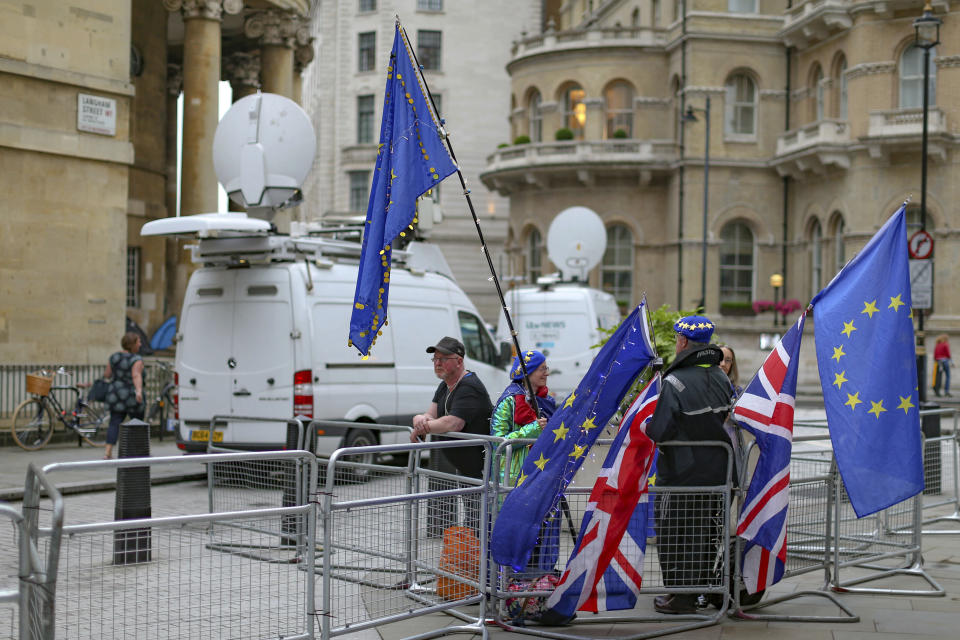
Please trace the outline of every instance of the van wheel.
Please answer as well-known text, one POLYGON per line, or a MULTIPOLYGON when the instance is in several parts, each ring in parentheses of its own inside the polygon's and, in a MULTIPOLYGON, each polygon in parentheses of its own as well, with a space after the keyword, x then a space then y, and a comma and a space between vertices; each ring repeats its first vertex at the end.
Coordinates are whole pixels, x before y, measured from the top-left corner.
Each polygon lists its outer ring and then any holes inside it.
MULTIPOLYGON (((365 429, 352 429, 347 434, 344 441, 344 447, 348 448, 353 447, 373 446, 379 444, 372 431, 365 429)), ((369 467, 346 467, 341 474, 344 483, 363 483, 372 478, 373 472, 369 467)), ((341 460, 366 465, 372 465, 375 461, 375 455, 367 452, 367 454, 342 456, 341 460)))

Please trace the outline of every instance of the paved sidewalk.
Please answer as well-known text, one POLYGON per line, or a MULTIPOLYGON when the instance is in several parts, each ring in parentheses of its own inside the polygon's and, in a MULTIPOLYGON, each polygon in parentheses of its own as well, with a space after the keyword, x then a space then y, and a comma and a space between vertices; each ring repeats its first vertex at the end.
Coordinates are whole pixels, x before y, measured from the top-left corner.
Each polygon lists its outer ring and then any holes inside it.
MULTIPOLYGON (((102 459, 104 450, 85 444, 78 447, 76 442, 64 443, 52 443, 39 451, 26 451, 14 446, 0 447, 0 501, 21 501, 28 466, 32 463, 39 468, 57 462, 92 461, 102 459)), ((58 472, 57 485, 64 494, 115 489, 116 469, 103 469, 95 472, 70 471, 58 472)), ((203 476, 205 472, 203 465, 182 465, 165 470, 162 466, 153 470, 151 478, 153 484, 176 482, 203 476)), ((183 455, 172 438, 168 437, 161 441, 155 437, 151 441, 151 457, 179 456, 183 455)))

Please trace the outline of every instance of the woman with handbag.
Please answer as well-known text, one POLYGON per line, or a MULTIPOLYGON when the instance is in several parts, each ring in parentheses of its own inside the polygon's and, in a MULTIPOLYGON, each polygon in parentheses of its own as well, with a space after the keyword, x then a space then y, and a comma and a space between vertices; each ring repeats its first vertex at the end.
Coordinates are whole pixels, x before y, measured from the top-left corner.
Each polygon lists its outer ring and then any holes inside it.
POLYGON ((127 416, 141 420, 144 414, 143 391, 143 373, 144 365, 142 359, 138 354, 141 344, 140 338, 136 333, 127 332, 121 340, 122 350, 111 355, 104 376, 110 380, 105 402, 110 411, 110 419, 107 435, 107 441, 104 458, 111 459, 119 434, 119 426, 127 416))

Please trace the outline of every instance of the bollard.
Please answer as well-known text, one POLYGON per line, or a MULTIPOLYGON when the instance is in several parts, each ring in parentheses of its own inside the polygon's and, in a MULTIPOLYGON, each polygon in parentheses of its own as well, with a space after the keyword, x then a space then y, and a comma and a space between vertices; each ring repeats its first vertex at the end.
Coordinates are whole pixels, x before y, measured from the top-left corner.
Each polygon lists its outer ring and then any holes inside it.
MULTIPOLYGON (((283 482, 282 491, 282 506, 286 507, 298 505, 297 484, 296 463, 292 461, 282 461, 282 472, 280 476, 283 482)), ((300 544, 298 538, 300 517, 286 515, 281 517, 281 545, 296 547, 300 544)), ((287 428, 285 450, 297 450, 303 446, 299 426, 294 422, 289 422, 287 428)), ((309 422, 309 418, 304 418, 305 423, 309 422)))
MULTIPOLYGON (((935 440, 931 442, 925 442, 923 457, 924 475, 924 495, 939 495, 941 491, 941 474, 942 470, 941 449, 941 440, 935 440)), ((922 415, 921 422, 922 432, 926 439, 941 438, 941 414, 922 415)), ((933 410, 941 408, 938 404, 926 402, 921 404, 924 410, 933 410)))
MULTIPOLYGON (((152 517, 150 477, 150 467, 117 468, 115 520, 125 520, 147 518, 152 517)), ((139 528, 118 530, 114 531, 114 565, 125 565, 151 561, 152 531, 150 527, 139 528)), ((120 425, 119 458, 150 457, 150 428, 148 424, 138 419, 132 419, 120 425)))

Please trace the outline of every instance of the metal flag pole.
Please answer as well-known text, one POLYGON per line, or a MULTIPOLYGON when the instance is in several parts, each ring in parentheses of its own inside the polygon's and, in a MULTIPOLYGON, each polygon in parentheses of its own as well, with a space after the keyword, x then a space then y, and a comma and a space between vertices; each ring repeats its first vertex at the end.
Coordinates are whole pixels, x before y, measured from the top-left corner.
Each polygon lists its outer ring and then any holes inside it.
POLYGON ((440 123, 440 132, 452 158, 457 168, 456 172, 465 198, 479 237, 482 252, 488 265, 491 275, 490 281, 494 283, 501 306, 521 368, 531 407, 541 416, 541 413, 523 356, 523 352, 520 347, 517 332, 513 324, 498 277, 483 234, 480 223, 470 196, 470 189, 468 189, 447 132, 444 126, 444 120, 440 119, 432 94, 424 76, 423 71, 415 52, 409 45, 409 38, 397 17, 396 24, 403 34, 404 41, 413 58, 418 73, 430 104, 440 123))

